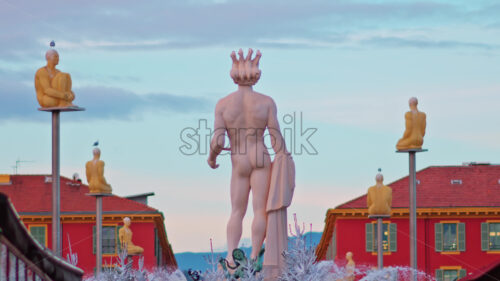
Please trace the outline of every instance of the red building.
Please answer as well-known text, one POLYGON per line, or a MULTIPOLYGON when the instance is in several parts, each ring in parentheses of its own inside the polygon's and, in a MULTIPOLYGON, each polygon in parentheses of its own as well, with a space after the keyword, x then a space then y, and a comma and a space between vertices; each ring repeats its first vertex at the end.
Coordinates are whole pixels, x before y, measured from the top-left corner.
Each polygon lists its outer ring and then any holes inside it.
MULTIPOLYGON (((486 265, 500 261, 500 165, 472 164, 461 166, 432 166, 417 172, 417 226, 418 268, 440 281, 476 274, 486 265)), ((353 252, 356 263, 376 266, 377 262, 375 236, 375 221, 368 218, 366 203, 366 194, 327 211, 323 235, 316 252, 319 260, 343 260, 347 251, 353 252)), ((393 200, 391 218, 384 221, 384 266, 393 266, 398 265, 409 266, 410 255, 409 250, 409 181, 407 176, 388 185, 393 189, 393 200)))
MULTIPOLYGON (((144 266, 149 269, 159 266, 166 266, 172 268, 177 268, 176 261, 166 234, 163 214, 157 210, 137 201, 144 201, 144 197, 151 194, 145 194, 145 196, 136 196, 136 201, 114 195, 103 198, 103 266, 108 266, 117 262, 117 256, 119 249, 118 230, 123 224, 123 217, 130 217, 132 222, 133 243, 144 248, 144 266)), ((61 217, 62 239, 62 253, 64 258, 69 252, 71 247, 72 252, 78 254, 78 267, 83 269, 86 274, 93 273, 96 266, 95 245, 95 238, 94 234, 96 205, 95 198, 85 195, 89 191, 88 187, 79 181, 61 177, 61 217)), ((45 247, 52 248, 52 239, 51 230, 52 188, 51 177, 43 175, 0 175, 0 192, 7 195, 30 233, 37 240, 45 247)))

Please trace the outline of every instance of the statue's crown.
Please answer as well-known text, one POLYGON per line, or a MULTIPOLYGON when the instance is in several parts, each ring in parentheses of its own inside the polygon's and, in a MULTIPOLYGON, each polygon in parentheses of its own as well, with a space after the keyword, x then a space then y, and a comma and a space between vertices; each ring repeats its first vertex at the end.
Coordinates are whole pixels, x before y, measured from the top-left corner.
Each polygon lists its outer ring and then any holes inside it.
POLYGON ((259 49, 253 59, 252 58, 253 50, 250 48, 246 57, 244 57, 243 51, 241 48, 238 52, 239 58, 238 60, 234 51, 230 54, 233 62, 232 68, 230 72, 230 75, 236 85, 237 84, 243 86, 251 86, 257 83, 260 78, 261 74, 261 70, 259 68, 259 63, 261 56, 259 49))

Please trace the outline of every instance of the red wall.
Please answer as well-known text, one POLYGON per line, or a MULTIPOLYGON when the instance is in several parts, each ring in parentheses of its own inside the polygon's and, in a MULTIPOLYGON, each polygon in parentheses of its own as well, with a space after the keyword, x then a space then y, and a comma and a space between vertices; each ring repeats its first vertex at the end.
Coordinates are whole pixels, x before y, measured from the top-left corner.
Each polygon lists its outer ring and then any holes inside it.
MULTIPOLYGON (((417 232, 418 240, 417 244, 418 258, 418 268, 434 277, 435 270, 442 266, 460 266, 467 270, 467 274, 474 272, 483 267, 496 261, 500 262, 500 254, 489 254, 481 250, 481 243, 480 230, 481 223, 487 220, 483 218, 456 218, 449 217, 445 218, 440 218, 418 219, 417 224, 417 232), (458 221, 465 223, 466 231, 466 251, 459 254, 452 255, 434 251, 435 241, 434 224, 447 220, 458 221)), ((345 254, 349 251, 353 252, 356 264, 363 264, 371 266, 376 266, 378 257, 370 252, 366 252, 365 243, 365 224, 373 221, 368 219, 350 219, 338 218, 335 223, 336 235, 337 253, 335 259, 342 262, 345 258, 345 254)), ((390 219, 389 221, 397 224, 397 252, 393 252, 389 255, 384 255, 384 266, 391 266, 398 265, 409 266, 409 219, 390 219)))
MULTIPOLYGON (((65 260, 69 252, 68 233, 70 239, 72 252, 78 254, 78 262, 77 266, 85 271, 85 274, 93 274, 96 263, 96 257, 93 251, 93 223, 62 223, 62 239, 63 257, 65 260)), ((133 233, 132 241, 136 245, 141 246, 144 250, 144 264, 146 269, 151 269, 156 267, 155 246, 154 232, 155 226, 154 222, 133 222, 130 227, 133 233)), ((103 264, 118 263, 117 255, 112 256, 103 256, 103 264)), ((48 249, 52 246, 51 224, 47 222, 48 249)), ((137 268, 138 262, 138 257, 134 257, 134 268, 137 268)), ((30 223, 26 223, 26 227, 29 228, 30 223)), ((104 225, 108 224, 107 222, 103 222, 104 225)), ((40 225, 38 222, 33 225, 40 225)), ((108 223, 111 225, 115 223, 108 223)), ((122 223, 117 225, 123 225, 122 223)))

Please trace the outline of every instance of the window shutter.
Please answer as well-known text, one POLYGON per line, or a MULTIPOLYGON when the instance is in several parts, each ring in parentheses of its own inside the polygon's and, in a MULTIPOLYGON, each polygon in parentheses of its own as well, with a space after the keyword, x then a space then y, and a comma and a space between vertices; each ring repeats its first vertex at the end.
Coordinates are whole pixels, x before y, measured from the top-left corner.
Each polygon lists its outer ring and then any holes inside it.
POLYGON ((371 223, 366 223, 365 226, 366 244, 365 242, 367 252, 371 252, 374 250, 373 245, 373 241, 374 237, 373 232, 373 224, 371 223))
POLYGON ((435 223, 435 249, 438 253, 439 252, 443 251, 443 225, 440 223, 435 223))
POLYGON ((466 238, 465 227, 465 223, 458 223, 458 250, 461 251, 466 251, 466 238))
POLYGON ((481 250, 484 251, 488 251, 489 249, 488 224, 489 223, 481 223, 481 250))
POLYGON ((435 273, 436 281, 443 281, 443 270, 439 269, 437 269, 435 273))
POLYGON ((93 226, 93 236, 92 234, 93 240, 93 254, 96 254, 96 226, 93 226))
POLYGON ((389 240, 390 244, 389 246, 391 252, 396 252, 397 250, 397 224, 393 223, 390 223, 389 226, 389 240))
POLYGON ((460 279, 466 277, 466 270, 464 269, 460 269, 459 272, 459 276, 458 278, 460 279))

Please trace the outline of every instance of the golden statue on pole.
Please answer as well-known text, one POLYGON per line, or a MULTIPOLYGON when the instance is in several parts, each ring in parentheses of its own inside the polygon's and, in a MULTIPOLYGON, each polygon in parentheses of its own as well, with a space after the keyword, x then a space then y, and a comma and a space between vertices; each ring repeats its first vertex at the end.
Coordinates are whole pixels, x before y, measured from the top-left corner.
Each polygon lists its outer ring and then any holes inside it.
POLYGON ((398 142, 396 146, 397 150, 417 149, 421 149, 423 142, 423 137, 425 136, 426 124, 426 114, 418 110, 417 106, 418 102, 417 98, 411 97, 409 103, 410 111, 406 112, 405 117, 405 122, 406 128, 403 136, 398 142))
POLYGON ((99 148, 94 148, 93 152, 94 158, 86 163, 86 175, 89 187, 89 193, 112 193, 112 188, 106 181, 104 177, 104 165, 105 165, 104 161, 100 160, 100 156, 101 152, 99 148))
MULTIPOLYGON (((37 100, 42 108, 61 107, 72 107, 76 106, 72 102, 75 98, 75 96, 71 89, 72 85, 71 74, 62 72, 55 67, 59 62, 59 53, 54 49, 50 49, 46 52, 45 56, 47 63, 46 65, 38 69, 35 75, 35 85, 37 100)), ((55 44, 53 40, 50 45, 54 48, 55 44)))

